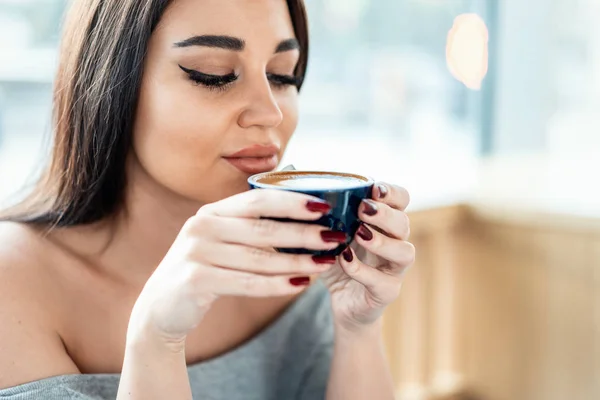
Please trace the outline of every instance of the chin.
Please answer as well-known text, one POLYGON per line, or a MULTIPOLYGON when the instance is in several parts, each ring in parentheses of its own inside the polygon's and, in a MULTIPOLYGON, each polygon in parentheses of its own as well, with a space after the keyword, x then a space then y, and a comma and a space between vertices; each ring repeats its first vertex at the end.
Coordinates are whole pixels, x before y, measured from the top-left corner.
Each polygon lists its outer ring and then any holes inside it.
POLYGON ((226 179, 221 180, 220 183, 215 183, 212 188, 206 187, 205 191, 194 197, 199 197, 201 203, 213 203, 238 194, 248 191, 249 187, 247 181, 247 177, 239 177, 239 176, 234 179, 224 180, 226 179))
MULTIPOLYGON (((214 169, 211 179, 205 181, 198 187, 188 187, 186 191, 193 200, 203 204, 213 203, 224 199, 250 190, 248 179, 252 174, 243 172, 234 168, 229 165, 225 165, 225 168, 214 169)), ((275 167, 273 171, 278 170, 275 167)))

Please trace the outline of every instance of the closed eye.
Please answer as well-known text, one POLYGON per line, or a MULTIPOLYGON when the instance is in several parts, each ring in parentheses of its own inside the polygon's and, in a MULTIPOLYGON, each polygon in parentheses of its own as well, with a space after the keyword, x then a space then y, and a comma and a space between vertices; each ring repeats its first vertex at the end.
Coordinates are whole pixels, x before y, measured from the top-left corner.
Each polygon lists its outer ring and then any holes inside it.
MULTIPOLYGON (((208 74, 195 70, 189 69, 179 65, 180 69, 185 72, 190 80, 197 84, 213 90, 226 90, 228 86, 238 79, 238 75, 232 72, 231 74, 221 75, 208 74)), ((299 87, 302 82, 302 78, 291 75, 287 75, 267 73, 267 78, 275 88, 284 88, 290 86, 294 86, 299 87)))
POLYGON ((285 75, 273 74, 267 73, 267 77, 274 86, 282 88, 282 87, 293 86, 299 87, 302 83, 302 79, 298 77, 291 75, 285 75))
POLYGON ((228 74, 224 75, 216 75, 203 73, 199 71, 188 69, 180 65, 178 66, 182 69, 194 83, 204 86, 210 89, 225 89, 227 85, 233 83, 239 77, 233 73, 228 74))

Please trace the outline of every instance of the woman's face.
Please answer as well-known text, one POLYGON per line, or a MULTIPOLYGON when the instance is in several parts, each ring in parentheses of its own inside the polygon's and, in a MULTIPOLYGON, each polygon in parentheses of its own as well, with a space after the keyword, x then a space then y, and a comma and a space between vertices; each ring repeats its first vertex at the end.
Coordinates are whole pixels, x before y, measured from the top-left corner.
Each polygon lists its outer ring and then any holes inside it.
POLYGON ((149 43, 134 130, 133 151, 142 170, 156 182, 177 194, 202 203, 212 202, 247 189, 246 179, 253 173, 275 169, 297 124, 297 93, 293 73, 299 58, 299 52, 286 0, 174 0, 164 14, 149 43), (249 147, 249 153, 240 157, 230 157, 249 147))

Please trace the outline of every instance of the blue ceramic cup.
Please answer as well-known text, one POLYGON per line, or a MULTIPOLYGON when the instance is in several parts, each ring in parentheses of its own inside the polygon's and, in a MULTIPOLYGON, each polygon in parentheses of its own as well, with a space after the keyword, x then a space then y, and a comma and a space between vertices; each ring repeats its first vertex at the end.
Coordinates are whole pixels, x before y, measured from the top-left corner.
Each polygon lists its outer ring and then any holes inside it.
POLYGON ((294 191, 314 196, 327 201, 332 207, 331 211, 316 221, 300 221, 289 219, 271 218, 283 222, 296 222, 322 225, 330 230, 346 232, 348 238, 346 243, 341 244, 335 249, 326 251, 297 248, 279 248, 275 250, 286 253, 322 255, 339 255, 352 241, 360 225, 358 214, 359 206, 363 199, 371 198, 374 182, 371 178, 355 174, 335 172, 311 171, 293 171, 267 172, 251 176, 248 180, 250 189, 270 189, 294 191))

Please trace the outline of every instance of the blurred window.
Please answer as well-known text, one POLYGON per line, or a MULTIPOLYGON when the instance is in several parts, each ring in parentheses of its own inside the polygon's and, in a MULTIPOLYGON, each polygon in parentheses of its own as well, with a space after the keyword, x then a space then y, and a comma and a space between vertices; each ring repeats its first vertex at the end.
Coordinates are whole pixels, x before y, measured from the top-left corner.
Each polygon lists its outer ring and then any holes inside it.
POLYGON ((500 18, 498 22, 499 46, 495 55, 497 73, 495 81, 493 101, 494 107, 493 152, 501 155, 515 153, 544 153, 568 158, 572 155, 600 151, 600 137, 597 133, 600 125, 600 32, 598 25, 600 14, 600 2, 589 0, 532 0, 525 2, 514 0, 504 0, 498 3, 500 18))

